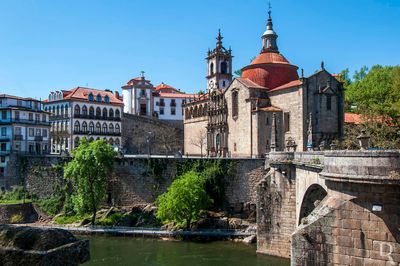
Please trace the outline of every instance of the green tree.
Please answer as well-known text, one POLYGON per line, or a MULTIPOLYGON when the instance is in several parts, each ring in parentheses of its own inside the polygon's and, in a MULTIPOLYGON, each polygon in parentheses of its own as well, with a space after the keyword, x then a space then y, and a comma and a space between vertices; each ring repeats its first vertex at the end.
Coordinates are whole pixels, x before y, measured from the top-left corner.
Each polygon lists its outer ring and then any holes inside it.
POLYGON ((92 213, 92 217, 91 221, 93 226, 95 224, 96 214, 99 205, 106 195, 107 183, 107 177, 113 167, 114 158, 116 154, 111 145, 107 144, 104 140, 99 140, 92 142, 88 142, 84 137, 80 142, 78 147, 72 151, 72 159, 65 167, 64 175, 67 180, 71 180, 75 193, 73 197, 74 209, 79 215, 91 211, 92 213))
POLYGON ((179 177, 172 183, 167 192, 159 196, 157 200, 158 209, 156 214, 158 219, 160 219, 163 223, 174 222, 179 226, 185 225, 188 230, 192 224, 199 219, 202 211, 210 205, 211 201, 204 187, 204 179, 195 172, 190 170, 179 177))

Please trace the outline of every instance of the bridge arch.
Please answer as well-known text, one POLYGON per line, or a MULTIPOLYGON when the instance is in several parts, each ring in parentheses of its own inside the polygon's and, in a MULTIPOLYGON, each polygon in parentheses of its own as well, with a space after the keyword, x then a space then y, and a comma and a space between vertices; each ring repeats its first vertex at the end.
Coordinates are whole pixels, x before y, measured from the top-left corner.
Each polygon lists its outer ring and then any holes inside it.
POLYGON ((328 194, 325 188, 319 184, 315 183, 309 186, 303 196, 299 212, 299 216, 298 223, 299 225, 302 221, 302 219, 308 216, 328 194))

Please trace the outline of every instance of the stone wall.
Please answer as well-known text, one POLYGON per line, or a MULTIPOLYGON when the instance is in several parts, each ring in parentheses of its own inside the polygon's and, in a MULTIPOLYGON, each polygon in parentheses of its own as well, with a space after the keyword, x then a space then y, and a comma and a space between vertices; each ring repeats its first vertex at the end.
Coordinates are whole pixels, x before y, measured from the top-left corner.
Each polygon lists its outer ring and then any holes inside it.
POLYGON ((146 117, 124 113, 122 117, 122 143, 124 151, 128 154, 149 154, 149 150, 151 154, 174 154, 179 151, 183 152, 183 122, 163 122, 156 118, 146 117), (147 140, 149 140, 150 146, 147 141, 147 140))
POLYGON ((31 223, 37 221, 38 217, 38 215, 35 209, 31 203, 27 203, 25 204, 8 204, 0 205, 0 224, 15 223, 31 223))

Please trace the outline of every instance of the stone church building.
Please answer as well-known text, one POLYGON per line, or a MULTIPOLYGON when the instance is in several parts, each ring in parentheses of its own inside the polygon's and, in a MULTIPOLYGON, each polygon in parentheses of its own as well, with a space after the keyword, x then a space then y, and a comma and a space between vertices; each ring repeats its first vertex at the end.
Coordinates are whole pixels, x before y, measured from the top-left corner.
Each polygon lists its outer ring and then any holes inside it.
POLYGON ((232 79, 232 52, 223 47, 220 32, 217 38, 216 48, 208 52, 207 61, 208 68, 207 81, 207 93, 194 102, 190 102, 185 105, 184 128, 184 153, 190 155, 202 155, 214 157, 262 157, 270 151, 294 150, 299 151, 327 148, 332 140, 343 135, 344 107, 343 85, 321 65, 320 70, 308 77, 303 77, 303 69, 298 76, 298 67, 292 64, 280 53, 277 43, 277 35, 274 30, 270 11, 266 30, 262 36, 262 48, 260 53, 249 65, 242 68, 242 76, 232 79))

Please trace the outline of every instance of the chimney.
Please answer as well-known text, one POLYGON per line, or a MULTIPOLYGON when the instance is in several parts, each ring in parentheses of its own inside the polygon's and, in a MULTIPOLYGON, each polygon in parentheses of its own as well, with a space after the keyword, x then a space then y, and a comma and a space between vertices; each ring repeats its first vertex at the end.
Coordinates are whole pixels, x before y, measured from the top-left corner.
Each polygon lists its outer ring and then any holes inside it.
POLYGON ((120 96, 118 91, 114 91, 116 92, 114 93, 117 99, 120 99, 120 96))

